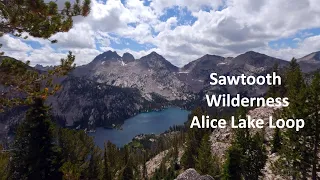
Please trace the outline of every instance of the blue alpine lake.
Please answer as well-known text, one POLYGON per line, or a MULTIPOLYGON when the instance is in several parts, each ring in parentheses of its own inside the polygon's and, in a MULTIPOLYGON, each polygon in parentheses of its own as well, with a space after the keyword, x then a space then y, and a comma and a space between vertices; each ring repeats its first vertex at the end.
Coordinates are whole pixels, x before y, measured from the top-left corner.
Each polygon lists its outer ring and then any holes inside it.
POLYGON ((119 147, 121 147, 130 142, 136 135, 143 134, 152 134, 150 133, 158 134, 162 133, 169 129, 170 126, 176 125, 180 125, 184 124, 187 120, 189 112, 178 108, 171 107, 160 111, 154 111, 145 113, 141 113, 133 117, 126 120, 122 126, 122 130, 101 128, 97 128, 96 132, 88 134, 91 136, 94 136, 94 141, 99 147, 103 148, 105 142, 109 140, 113 143, 119 147))

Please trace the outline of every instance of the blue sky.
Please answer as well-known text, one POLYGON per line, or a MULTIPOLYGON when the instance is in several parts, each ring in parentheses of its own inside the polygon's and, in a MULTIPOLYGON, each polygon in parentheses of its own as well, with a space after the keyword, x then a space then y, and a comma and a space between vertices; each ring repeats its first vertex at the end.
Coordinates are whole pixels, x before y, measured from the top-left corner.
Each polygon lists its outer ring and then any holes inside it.
POLYGON ((59 63, 59 59, 64 57, 70 49, 76 56, 76 64, 85 64, 89 62, 96 56, 104 51, 111 50, 117 51, 119 55, 128 52, 139 58, 153 51, 160 54, 177 66, 181 66, 206 54, 212 54, 224 56, 235 56, 250 50, 256 51, 287 60, 293 57, 301 57, 309 53, 320 50, 320 6, 317 0, 294 0, 290 1, 284 0, 200 0, 196 1, 192 0, 110 0, 104 1, 92 0, 90 16, 83 18, 77 16, 74 20, 74 26, 69 32, 56 34, 50 39, 57 39, 58 43, 53 45, 45 40, 31 37, 25 40, 6 35, 0 39, 6 54, 23 60, 30 60, 32 64, 50 65, 59 63))
POLYGON ((313 29, 309 29, 301 30, 296 33, 292 36, 290 37, 282 38, 272 41, 269 42, 269 46, 274 49, 277 50, 278 50, 282 48, 297 48, 299 47, 299 43, 309 37, 316 36, 320 34, 320 28, 311 28, 313 29))

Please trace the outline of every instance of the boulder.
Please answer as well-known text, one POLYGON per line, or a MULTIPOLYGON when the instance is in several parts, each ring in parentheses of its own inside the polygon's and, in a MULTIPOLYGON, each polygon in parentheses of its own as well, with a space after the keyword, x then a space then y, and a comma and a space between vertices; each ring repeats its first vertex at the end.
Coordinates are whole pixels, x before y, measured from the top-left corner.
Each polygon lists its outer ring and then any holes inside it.
POLYGON ((188 169, 181 174, 175 179, 178 180, 214 180, 214 178, 208 175, 201 176, 195 169, 191 168, 189 169, 188 169))

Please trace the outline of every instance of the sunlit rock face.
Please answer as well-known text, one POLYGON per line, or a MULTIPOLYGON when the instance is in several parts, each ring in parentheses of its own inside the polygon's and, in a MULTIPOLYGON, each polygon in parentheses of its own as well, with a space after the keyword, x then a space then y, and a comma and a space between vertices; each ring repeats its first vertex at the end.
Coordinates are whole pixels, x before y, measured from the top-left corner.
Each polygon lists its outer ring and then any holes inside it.
POLYGON ((188 169, 179 175, 176 179, 177 180, 214 180, 214 178, 208 175, 203 175, 201 176, 195 169, 191 168, 189 169, 188 169))

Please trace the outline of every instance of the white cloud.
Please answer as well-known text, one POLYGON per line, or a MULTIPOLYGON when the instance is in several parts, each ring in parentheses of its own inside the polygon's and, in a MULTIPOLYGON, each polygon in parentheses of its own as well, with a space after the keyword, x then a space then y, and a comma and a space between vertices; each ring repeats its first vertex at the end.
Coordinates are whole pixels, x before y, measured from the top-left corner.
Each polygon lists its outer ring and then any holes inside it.
POLYGON ((57 45, 62 48, 95 48, 95 36, 94 38, 95 33, 94 32, 88 24, 82 23, 78 23, 69 31, 65 33, 64 32, 53 35, 50 39, 54 39, 58 40, 58 44, 57 45))
POLYGON ((198 11, 204 7, 208 7, 215 10, 224 5, 224 0, 196 0, 198 1, 190 0, 153 0, 150 5, 158 14, 160 14, 167 8, 169 8, 175 6, 186 7, 192 11, 198 11))
POLYGON ((75 63, 78 65, 81 65, 86 64, 90 62, 98 55, 102 53, 102 52, 99 51, 95 49, 83 48, 82 49, 78 48, 76 49, 70 49, 71 52, 75 55, 76 59, 75 63))
POLYGON ((129 13, 133 15, 133 17, 136 17, 138 22, 146 22, 148 23, 153 22, 157 19, 157 15, 156 14, 152 9, 153 8, 144 5, 144 1, 142 0, 126 0, 125 4, 126 8, 131 12, 129 13))
POLYGON ((122 30, 118 32, 119 35, 126 38, 131 38, 136 40, 141 43, 143 43, 152 42, 153 40, 151 29, 151 28, 148 24, 144 23, 140 24, 135 27, 127 27, 126 29, 122 29, 122 30))
POLYGON ((51 46, 48 41, 35 38, 29 40, 39 41, 45 48, 35 50, 20 40, 5 36, 1 40, 8 50, 17 49, 14 44, 19 44, 18 48, 26 53, 16 52, 24 58, 28 57, 33 61, 46 64, 53 63, 53 59, 58 59, 65 53, 59 53, 63 50, 74 50, 79 57, 77 61, 81 64, 91 61, 95 55, 100 53, 95 47, 98 43, 102 50, 113 49, 110 45, 112 41, 119 44, 127 44, 129 48, 117 50, 121 53, 127 51, 139 57, 155 50, 176 65, 182 65, 205 54, 215 54, 225 56, 234 56, 249 50, 255 50, 279 57, 289 59, 293 56, 301 56, 314 51, 320 50, 318 35, 302 31, 313 28, 320 28, 320 6, 318 0, 294 0, 290 1, 284 0, 201 0, 197 1, 191 0, 154 0, 150 2, 150 6, 146 6, 143 0, 127 0, 123 3, 119 0, 108 0, 104 3, 96 0, 92 0, 91 11, 88 17, 76 17, 74 27, 67 33, 58 33, 52 37, 58 39, 57 49, 44 49, 51 46), (171 16, 163 22, 159 17, 167 13, 166 9, 177 6, 189 9, 197 20, 192 24, 179 25, 180 17, 171 16), (268 42, 291 37, 298 44, 296 49, 278 44, 278 50, 270 49, 268 42), (143 44, 152 44, 154 48, 137 52, 130 50, 130 46, 122 38, 129 38, 143 44), (211 11, 204 11, 202 7, 208 7, 211 11))
POLYGON ((161 32, 167 30, 169 30, 177 25, 177 18, 175 17, 171 17, 166 20, 168 21, 158 23, 158 24, 154 26, 155 31, 157 32, 161 32))
POLYGON ((21 40, 8 35, 5 35, 0 38, 0 43, 3 44, 3 48, 0 50, 9 52, 20 51, 28 51, 32 50, 31 46, 22 41, 21 40))
POLYGON ((289 47, 275 50, 268 47, 257 49, 256 50, 267 54, 271 56, 277 57, 286 60, 290 60, 294 57, 295 58, 300 58, 306 55, 320 50, 320 35, 316 35, 316 36, 309 37, 305 39, 300 41, 297 46, 299 47, 295 48, 291 48, 289 47))
POLYGON ((320 9, 316 9, 310 6, 313 4, 308 1, 293 0, 295 1, 277 0, 268 1, 264 0, 259 1, 253 0, 228 0, 226 8, 220 11, 216 11, 212 10, 208 12, 200 10, 192 13, 198 19, 192 26, 179 26, 172 30, 166 29, 160 33, 155 39, 154 43, 159 49, 164 50, 164 55, 167 57, 173 56, 171 60, 177 64, 184 64, 192 60, 190 55, 199 54, 215 54, 227 56, 228 55, 236 55, 249 50, 256 49, 266 49, 268 46, 268 42, 292 36, 299 32, 300 30, 320 27, 320 9), (186 57, 184 60, 180 57, 186 57))
POLYGON ((43 47, 42 48, 33 50, 30 54, 20 58, 18 59, 25 60, 30 60, 32 66, 33 65, 39 64, 46 65, 59 65, 60 61, 61 58, 65 58, 67 54, 63 53, 55 52, 55 50, 49 46, 47 45, 43 47))
POLYGON ((89 24, 92 28, 93 29, 97 31, 109 32, 114 31, 120 28, 126 28, 128 23, 133 23, 138 21, 139 19, 137 17, 133 16, 131 12, 122 4, 120 0, 109 0, 104 4, 105 3, 100 3, 93 0, 92 3, 91 12, 88 17, 82 18, 84 20, 80 22, 83 22, 89 24))
MULTIPOLYGON (((46 65, 59 65, 60 63, 60 59, 62 58, 66 58, 68 53, 66 52, 58 52, 51 48, 47 46, 40 49, 37 49, 31 52, 30 55, 23 56, 19 59, 25 60, 29 60, 31 61, 31 65, 41 64, 46 65)), ((92 59, 102 52, 95 49, 81 48, 76 48, 74 49, 69 49, 73 54, 76 57, 75 62, 76 65, 81 65, 86 64, 92 61, 92 59)))

